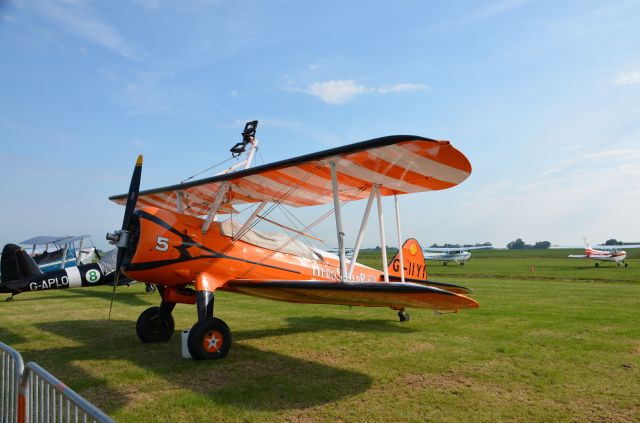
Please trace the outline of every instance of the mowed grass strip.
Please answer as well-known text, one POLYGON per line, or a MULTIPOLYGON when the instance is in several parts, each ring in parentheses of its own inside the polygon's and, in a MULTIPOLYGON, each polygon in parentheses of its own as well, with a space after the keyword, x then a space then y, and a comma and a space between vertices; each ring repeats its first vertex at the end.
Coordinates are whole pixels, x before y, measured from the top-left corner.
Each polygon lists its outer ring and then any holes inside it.
POLYGON ((481 309, 439 316, 427 310, 410 310, 411 322, 400 323, 392 310, 281 303, 226 293, 216 294, 216 314, 230 325, 235 341, 227 359, 213 362, 194 362, 180 357, 180 330, 190 328, 196 317, 195 307, 180 305, 175 309, 176 333, 169 343, 141 344, 135 334, 135 321, 142 310, 159 302, 159 295, 145 293, 141 284, 117 290, 112 323, 107 322, 110 287, 19 295, 14 303, 0 303, 2 319, 0 339, 19 350, 27 361, 35 361, 121 422, 163 421, 640 421, 640 286, 639 263, 632 260, 629 268, 594 268, 592 263, 544 256, 485 257, 477 253, 466 266, 428 265, 433 279, 462 284, 473 288, 481 309))

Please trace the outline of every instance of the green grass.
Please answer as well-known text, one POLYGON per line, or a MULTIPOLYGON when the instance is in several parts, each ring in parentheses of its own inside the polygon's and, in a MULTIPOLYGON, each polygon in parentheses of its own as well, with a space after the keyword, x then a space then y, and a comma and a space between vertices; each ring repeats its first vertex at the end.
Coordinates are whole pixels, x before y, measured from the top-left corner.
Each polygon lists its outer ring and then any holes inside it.
MULTIPOLYGON (((609 263, 597 269, 588 261, 563 259, 569 253, 551 250, 540 252, 477 252, 466 266, 429 265, 431 278, 472 287, 481 309, 439 316, 425 310, 410 310, 412 321, 400 324, 392 310, 287 304, 224 293, 216 295, 216 314, 228 323, 234 334, 234 346, 226 359, 213 362, 197 362, 181 359, 179 330, 169 343, 148 345, 140 343, 135 335, 135 320, 146 307, 158 304, 159 296, 144 293, 143 284, 117 290, 112 323, 107 323, 110 287, 19 295, 14 303, 1 303, 0 340, 19 350, 27 361, 36 361, 119 421, 447 421, 640 421, 640 260, 630 260, 630 268, 618 268, 609 263)), ((180 304, 174 313, 177 329, 189 328, 195 321, 195 307, 180 304)))

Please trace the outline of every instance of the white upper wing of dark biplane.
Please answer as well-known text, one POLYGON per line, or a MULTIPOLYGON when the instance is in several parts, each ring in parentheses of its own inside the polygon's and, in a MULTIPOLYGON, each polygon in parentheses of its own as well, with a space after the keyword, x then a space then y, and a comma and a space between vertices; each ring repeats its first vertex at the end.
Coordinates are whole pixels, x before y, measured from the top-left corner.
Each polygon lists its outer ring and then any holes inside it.
MULTIPOLYGON (((143 191, 139 195, 137 207, 154 206, 176 211, 179 195, 181 196, 185 212, 202 214, 211 203, 212 199, 221 187, 228 191, 220 213, 233 212, 233 205, 266 201, 298 207, 333 203, 330 170, 330 162, 335 163, 338 175, 340 199, 348 201, 366 198, 373 186, 379 186, 382 195, 396 195, 451 188, 463 181, 471 174, 471 166, 467 158, 447 141, 438 141, 415 136, 389 136, 336 148, 270 164, 181 184, 143 191)), ((117 203, 126 204, 126 194, 109 197, 117 203)))

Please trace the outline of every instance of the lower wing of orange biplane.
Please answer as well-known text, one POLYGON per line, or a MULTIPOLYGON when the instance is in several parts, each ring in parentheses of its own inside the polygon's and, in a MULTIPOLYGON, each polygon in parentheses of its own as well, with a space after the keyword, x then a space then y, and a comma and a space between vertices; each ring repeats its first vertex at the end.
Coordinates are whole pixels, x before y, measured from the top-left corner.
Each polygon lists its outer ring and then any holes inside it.
POLYGON ((478 303, 470 298, 437 288, 409 282, 358 282, 344 283, 302 280, 296 281, 286 280, 282 281, 268 280, 233 280, 228 282, 228 287, 233 291, 244 294, 274 300, 297 303, 320 304, 330 304, 354 306, 387 307, 398 310, 411 307, 420 308, 428 308, 441 311, 455 311, 465 308, 478 308, 478 303))

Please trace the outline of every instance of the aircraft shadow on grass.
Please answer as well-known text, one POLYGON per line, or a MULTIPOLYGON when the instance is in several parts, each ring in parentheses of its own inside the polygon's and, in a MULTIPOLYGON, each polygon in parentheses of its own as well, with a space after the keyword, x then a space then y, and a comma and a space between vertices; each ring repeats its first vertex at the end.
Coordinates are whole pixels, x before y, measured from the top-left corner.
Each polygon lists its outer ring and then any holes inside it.
POLYGON ((314 316, 312 317, 289 317, 285 319, 287 326, 274 329, 263 329, 239 331, 234 333, 234 340, 239 341, 270 337, 275 336, 288 335, 315 331, 319 332, 325 330, 337 330, 361 332, 394 333, 410 333, 418 330, 405 326, 398 326, 398 323, 388 320, 381 319, 371 320, 359 320, 314 316))
MULTIPOLYGON (((62 300, 67 301, 70 299, 93 298, 101 298, 110 303, 112 295, 111 292, 88 289, 74 289, 62 291, 56 294, 52 294, 44 296, 30 296, 26 295, 18 297, 13 301, 17 303, 25 301, 51 301, 62 300)), ((135 306, 145 306, 149 304, 137 295, 123 295, 122 291, 128 288, 119 287, 114 298, 114 303, 118 303, 135 306)), ((19 304, 13 305, 10 302, 6 307, 17 307, 19 304)), ((149 294, 140 294, 145 295, 149 296, 149 294)), ((151 297, 155 300, 155 296, 151 297)))
POLYGON ((180 336, 174 336, 168 343, 144 344, 135 339, 132 321, 112 320, 108 329, 104 320, 76 320, 40 323, 35 326, 39 329, 73 341, 77 345, 50 350, 23 350, 25 360, 35 360, 70 386, 92 386, 87 398, 110 414, 126 405, 130 398, 115 387, 110 387, 105 380, 88 373, 82 367, 81 361, 102 361, 108 366, 110 361, 126 359, 138 367, 165 379, 173 386, 207 396, 214 403, 233 406, 240 409, 273 411, 305 408, 333 402, 364 392, 372 386, 372 379, 366 374, 260 349, 241 343, 252 339, 324 330, 336 330, 384 332, 411 332, 415 330, 382 320, 365 321, 320 317, 294 317, 286 319, 288 326, 276 328, 234 332, 235 347, 226 360, 197 362, 183 359, 176 353, 180 350, 180 336))

